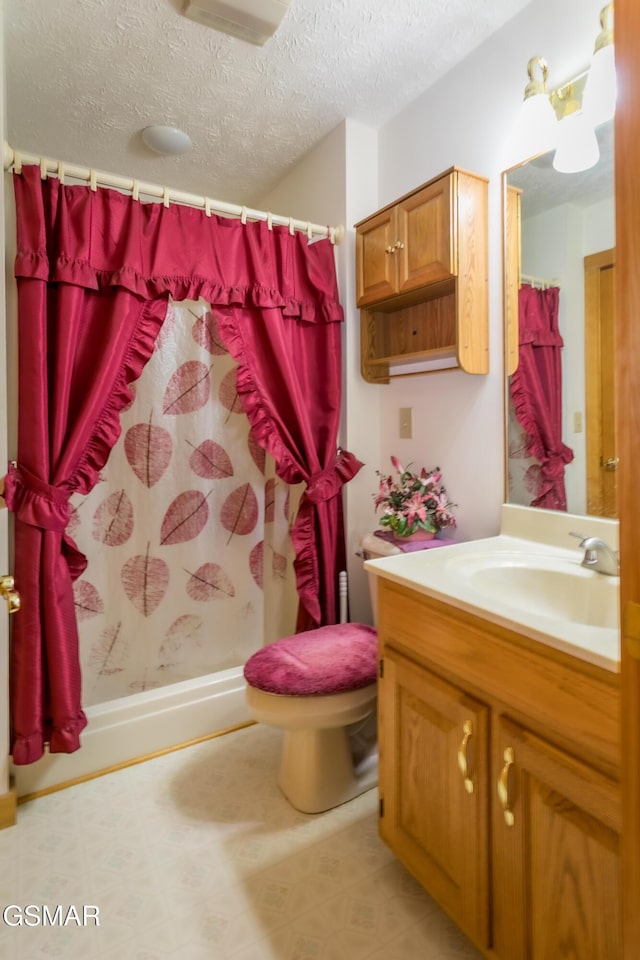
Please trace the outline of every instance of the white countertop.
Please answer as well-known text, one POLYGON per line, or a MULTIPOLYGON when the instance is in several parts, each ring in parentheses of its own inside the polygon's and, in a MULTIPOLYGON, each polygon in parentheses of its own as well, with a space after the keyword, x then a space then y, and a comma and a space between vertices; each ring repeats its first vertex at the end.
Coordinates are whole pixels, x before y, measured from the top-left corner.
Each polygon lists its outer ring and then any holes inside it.
MULTIPOLYGON (((620 665, 620 633, 618 623, 618 600, 619 580, 581 567, 582 552, 576 539, 574 547, 556 545, 566 534, 565 527, 590 535, 601 536, 615 548, 617 544, 617 529, 599 526, 613 521, 591 522, 591 518, 572 518, 565 514, 562 518, 560 535, 555 544, 502 533, 496 537, 460 543, 435 550, 408 553, 365 562, 365 568, 370 572, 463 610, 613 672, 618 672, 620 665), (592 617, 588 609, 592 602, 604 605, 609 614, 600 621, 607 624, 599 627, 600 616, 592 617), (538 597, 526 590, 528 578, 541 592, 538 597), (505 588, 501 588, 501 570, 505 575, 505 588)), ((537 515, 551 512, 524 510, 528 514, 534 514, 533 527, 539 533, 545 519, 537 515)), ((502 526, 518 530, 512 516, 502 526)))

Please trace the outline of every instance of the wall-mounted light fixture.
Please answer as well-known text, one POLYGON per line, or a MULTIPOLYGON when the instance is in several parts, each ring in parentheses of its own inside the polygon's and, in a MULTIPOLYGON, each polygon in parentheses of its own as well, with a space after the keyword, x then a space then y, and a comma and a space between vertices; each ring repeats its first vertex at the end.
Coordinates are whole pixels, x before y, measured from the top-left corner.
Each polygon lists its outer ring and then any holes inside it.
POLYGON ((614 55, 613 18, 614 4, 610 3, 601 10, 600 19, 601 31, 596 40, 583 99, 583 110, 593 127, 614 117, 617 90, 614 55))
POLYGON ((542 57, 532 57, 527 66, 529 81, 525 88, 521 120, 523 129, 527 131, 521 146, 528 157, 539 151, 555 148, 553 167, 560 172, 576 172, 588 169, 598 163, 599 151, 594 128, 614 115, 616 91, 613 38, 613 2, 602 8, 600 15, 601 31, 597 38, 590 68, 564 85, 549 92, 547 88, 548 66, 542 57))
POLYGON ((548 67, 546 60, 539 55, 530 59, 527 66, 529 80, 525 88, 523 104, 519 120, 520 146, 526 157, 555 144, 557 137, 557 118, 551 102, 550 95, 547 87, 548 67))
POLYGON ((585 73, 577 77, 569 83, 553 92, 550 100, 558 120, 556 146, 553 162, 554 169, 563 173, 573 173, 588 169, 598 162, 600 154, 598 143, 593 126, 583 108, 585 84, 589 76, 585 73))

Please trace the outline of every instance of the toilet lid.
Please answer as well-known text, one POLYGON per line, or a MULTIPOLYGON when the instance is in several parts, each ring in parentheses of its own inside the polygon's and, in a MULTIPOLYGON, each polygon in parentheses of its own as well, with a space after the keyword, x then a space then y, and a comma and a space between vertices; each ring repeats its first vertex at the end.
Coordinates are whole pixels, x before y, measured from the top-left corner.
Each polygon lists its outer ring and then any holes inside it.
POLYGON ((265 692, 291 696, 326 695, 350 691, 375 683, 377 674, 377 631, 372 627, 354 622, 322 627, 276 641, 257 651, 247 662, 243 673, 248 684, 265 692))

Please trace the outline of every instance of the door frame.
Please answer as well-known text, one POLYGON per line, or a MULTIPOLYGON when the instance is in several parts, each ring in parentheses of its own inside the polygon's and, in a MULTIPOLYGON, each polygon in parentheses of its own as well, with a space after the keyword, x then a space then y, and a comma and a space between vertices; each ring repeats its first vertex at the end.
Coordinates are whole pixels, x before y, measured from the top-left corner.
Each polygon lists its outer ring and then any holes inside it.
MULTIPOLYGON (((585 431, 586 453, 586 511, 587 515, 612 516, 604 511, 603 457, 605 452, 602 447, 603 406, 602 401, 603 377, 601 291, 602 270, 615 267, 615 247, 584 257, 585 313, 585 431)), ((612 361, 615 369, 615 355, 612 361)))
MULTIPOLYGON (((3 707, 0 711, 0 829, 14 824, 16 819, 16 793, 11 784, 10 770, 9 667, 9 628, 7 607, 0 597, 0 703, 3 707)), ((7 300, 7 262, 10 257, 6 252, 7 220, 12 223, 13 217, 7 217, 7 199, 12 182, 10 174, 3 174, 0 185, 0 261, 3 266, 0 270, 0 476, 4 475, 8 458, 8 443, 7 438, 8 426, 9 394, 6 332, 8 311, 7 300)), ((9 573, 9 525, 8 512, 4 506, 4 501, 0 496, 0 576, 9 573)), ((5 84, 4 72, 0 70, 0 126, 6 130, 5 84)), ((0 29, 0 63, 4 63, 4 33, 0 29)))
POLYGON ((620 460, 618 482, 621 572, 620 593, 621 615, 621 775, 623 806, 622 864, 623 960, 636 960, 640 939, 640 748, 640 550, 640 511, 637 504, 637 490, 640 477, 640 325, 637 320, 640 309, 640 272, 637 267, 640 250, 640 179, 637 172, 640 137, 640 59, 637 54, 640 37, 640 4, 635 0, 619 0, 616 4, 616 62, 618 93, 615 128, 616 230, 616 335, 616 390, 618 447, 620 460))

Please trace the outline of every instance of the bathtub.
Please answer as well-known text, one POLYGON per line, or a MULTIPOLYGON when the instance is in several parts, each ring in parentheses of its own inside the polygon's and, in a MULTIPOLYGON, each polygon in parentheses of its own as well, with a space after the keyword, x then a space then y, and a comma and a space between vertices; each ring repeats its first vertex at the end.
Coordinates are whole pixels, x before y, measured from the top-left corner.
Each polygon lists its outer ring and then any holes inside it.
POLYGON ((118 766, 248 723, 249 718, 245 702, 245 683, 241 666, 131 695, 86 708, 88 724, 81 736, 81 748, 73 754, 46 754, 36 763, 23 766, 12 766, 11 771, 19 798, 101 773, 118 766))

